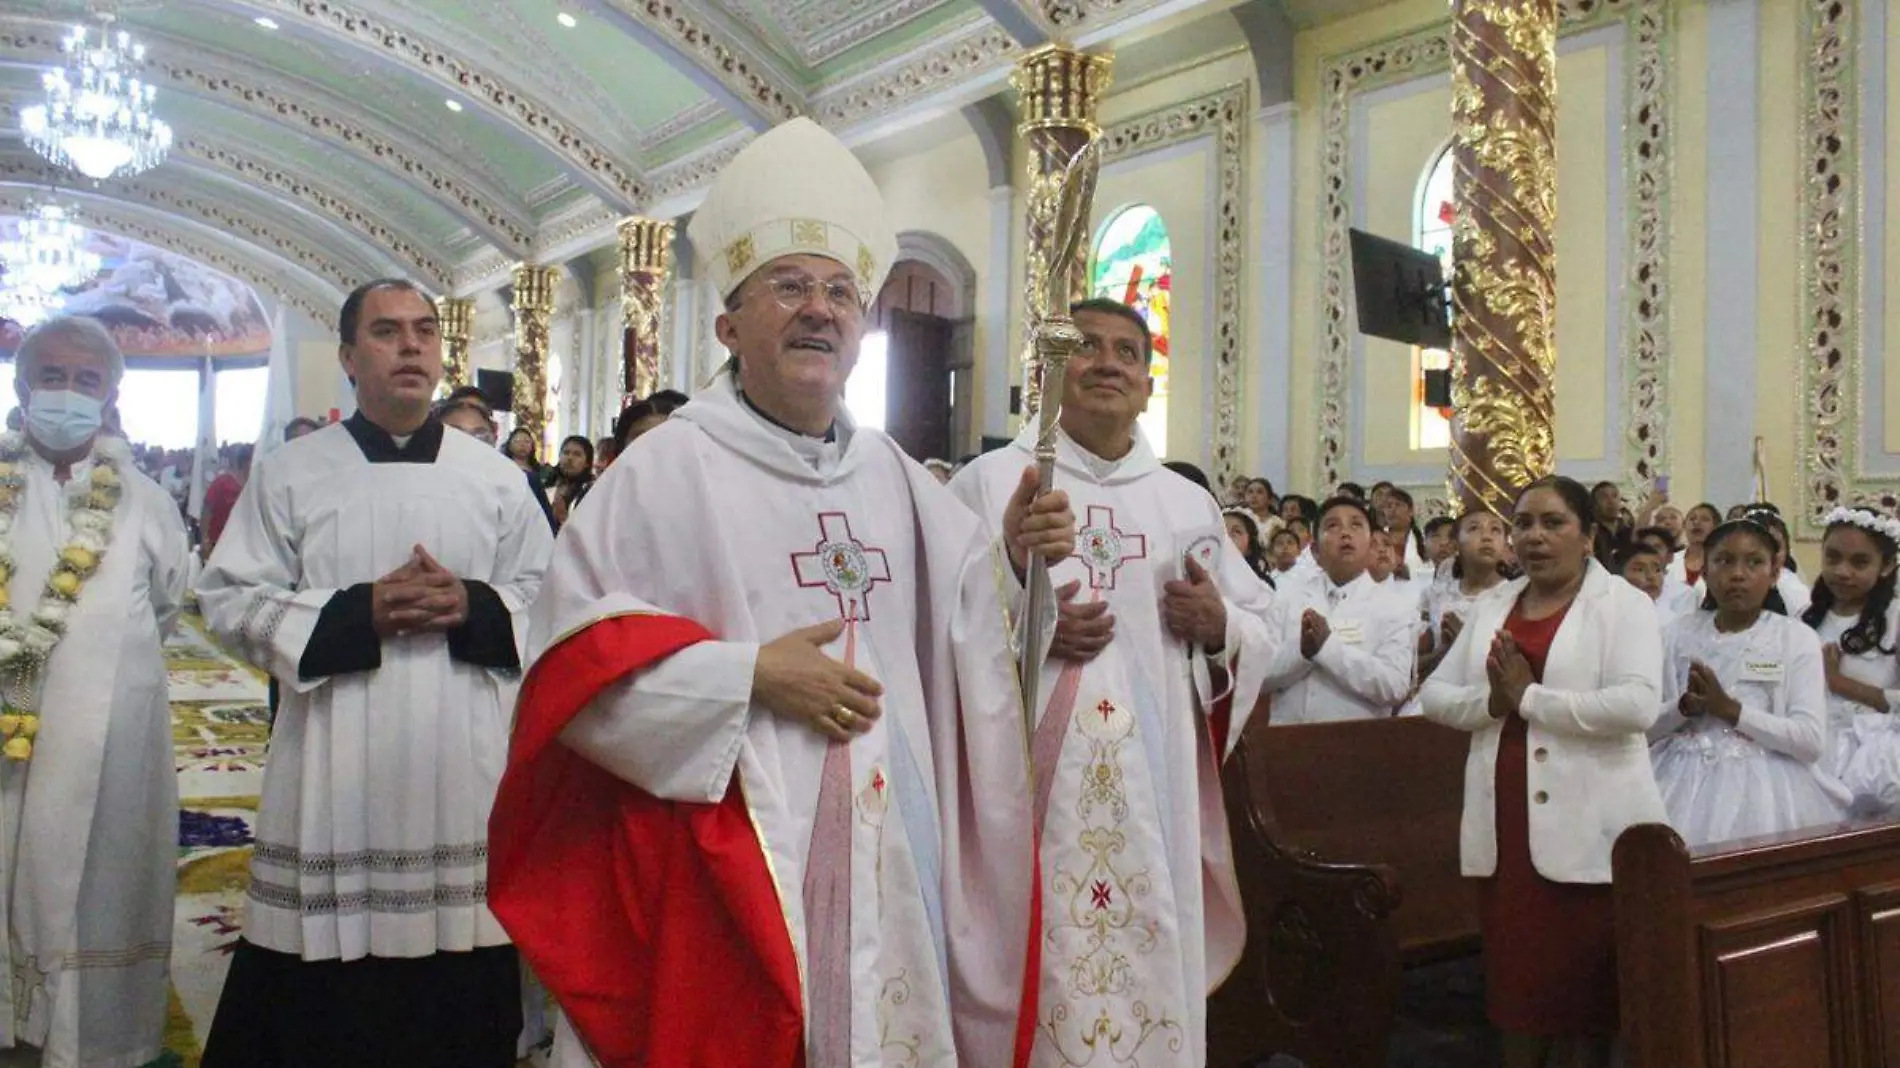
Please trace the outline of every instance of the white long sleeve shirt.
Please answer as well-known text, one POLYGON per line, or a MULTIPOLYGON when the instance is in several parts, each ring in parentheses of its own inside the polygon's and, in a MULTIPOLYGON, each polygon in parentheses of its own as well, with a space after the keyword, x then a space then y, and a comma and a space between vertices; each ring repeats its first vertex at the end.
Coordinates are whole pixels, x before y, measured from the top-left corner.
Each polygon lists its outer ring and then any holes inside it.
POLYGON ((1279 725, 1387 717, 1405 698, 1410 687, 1417 619, 1416 605, 1393 595, 1364 574, 1343 586, 1337 586, 1321 571, 1304 582, 1284 584, 1268 615, 1268 628, 1280 639, 1263 688, 1274 693, 1272 722, 1279 725), (1303 657, 1300 640, 1301 620, 1309 608, 1326 617, 1332 634, 1312 660, 1303 657))

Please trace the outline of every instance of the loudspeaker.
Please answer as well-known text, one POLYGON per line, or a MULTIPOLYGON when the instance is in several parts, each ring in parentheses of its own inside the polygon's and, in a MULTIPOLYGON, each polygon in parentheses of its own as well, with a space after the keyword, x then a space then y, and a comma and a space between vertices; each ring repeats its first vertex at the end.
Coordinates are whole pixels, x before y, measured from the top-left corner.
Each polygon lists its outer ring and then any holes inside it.
POLYGON ((513 376, 511 372, 481 369, 477 371, 477 386, 491 410, 497 412, 508 412, 512 410, 513 388, 513 376))
POLYGON ((1425 406, 1435 408, 1448 408, 1452 406, 1451 373, 1449 369, 1428 369, 1423 371, 1423 402, 1425 406))

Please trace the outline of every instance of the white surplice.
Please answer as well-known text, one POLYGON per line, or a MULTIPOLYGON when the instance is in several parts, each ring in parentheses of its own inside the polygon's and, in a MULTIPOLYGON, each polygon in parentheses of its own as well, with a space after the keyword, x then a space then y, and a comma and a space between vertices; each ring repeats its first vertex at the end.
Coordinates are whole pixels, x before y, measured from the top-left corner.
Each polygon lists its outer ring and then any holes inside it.
POLYGON ((469 435, 445 432, 435 462, 371 462, 346 427, 340 423, 294 441, 260 460, 199 583, 199 599, 213 632, 277 678, 282 686, 258 819, 244 938, 260 947, 309 960, 414 957, 508 943, 486 904, 487 821, 505 762, 518 674, 453 660, 444 634, 420 633, 381 639, 379 668, 305 680, 299 669, 323 609, 337 594, 403 566, 419 544, 454 575, 490 585, 513 618, 517 649, 525 646, 526 616, 551 548, 551 534, 517 467, 469 435))
POLYGON ((1820 643, 1813 631, 1798 621, 1765 610, 1748 630, 1731 634, 1716 629, 1714 609, 1682 615, 1663 630, 1662 713, 1650 731, 1656 780, 1672 825, 1691 847, 1830 824, 1845 818, 1851 794, 1820 766, 1827 737, 1826 685, 1820 643), (1724 691, 1742 706, 1734 726, 1709 715, 1686 719, 1677 708, 1695 661, 1712 669, 1724 691))
MULTIPOLYGON (((723 375, 611 466, 564 530, 534 615, 531 648, 538 654, 589 624, 618 616, 657 612, 694 620, 715 635, 614 684, 568 724, 562 743, 617 777, 663 800, 708 803, 723 799, 735 772, 772 875, 803 985, 807 1063, 832 1068, 1008 1068, 1016 1028, 1032 886, 1025 736, 1009 641, 1009 607, 1021 594, 996 535, 883 434, 840 424, 833 442, 804 437, 766 422, 723 375), (881 716, 867 733, 835 746, 806 725, 750 704, 750 690, 760 646, 794 630, 843 618, 848 629, 823 652, 882 682, 881 716)), ((571 1027, 556 1037, 555 1066, 590 1063, 571 1027)))
MULTIPOLYGON (((1096 457, 1060 434, 1055 485, 1067 494, 1079 527, 1077 555, 1053 569, 1054 584, 1080 583, 1076 603, 1107 601, 1116 632, 1107 649, 1086 664, 1051 662, 1041 675, 1042 702, 1033 742, 1042 904, 1040 999, 1032 1064, 1040 1068, 1109 1063, 1137 1068, 1200 1068, 1206 1057, 1206 997, 1237 964, 1246 935, 1219 777, 1219 764, 1232 750, 1259 694, 1272 642, 1263 618, 1274 594, 1232 549, 1214 501, 1204 490, 1163 467, 1138 431, 1132 451, 1115 462, 1096 457), (1216 581, 1227 610, 1219 673, 1210 672, 1204 652, 1169 635, 1158 612, 1165 582, 1185 578, 1183 560, 1192 552, 1216 581), (1208 714, 1223 695, 1231 702, 1219 752, 1208 714)), ((952 490, 996 525, 1034 453, 1033 426, 1011 445, 975 460, 953 479, 952 490)))
MULTIPOLYGON (((0 987, 0 1047, 25 1043, 43 1049, 43 1068, 135 1068, 159 1057, 166 1015, 177 845, 177 797, 167 680, 160 644, 183 603, 191 559, 181 518, 169 494, 136 470, 124 441, 101 437, 94 450, 113 450, 123 491, 100 569, 87 582, 43 674, 39 700, 41 727, 30 763, 0 760, 0 805, 8 984, 0 987)), ((75 465, 65 486, 55 480, 52 466, 29 449, 20 465, 26 483, 10 535, 15 566, 8 589, 15 619, 23 619, 38 605, 59 551, 72 537, 65 495, 88 493, 95 467, 90 458, 75 465)))

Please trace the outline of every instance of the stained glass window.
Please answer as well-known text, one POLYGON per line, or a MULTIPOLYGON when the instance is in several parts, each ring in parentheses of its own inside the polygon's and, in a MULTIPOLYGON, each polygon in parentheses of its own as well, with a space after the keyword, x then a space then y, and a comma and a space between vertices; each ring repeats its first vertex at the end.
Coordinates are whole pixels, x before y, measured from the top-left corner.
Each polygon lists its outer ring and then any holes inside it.
MULTIPOLYGON (((1415 215, 1415 245, 1440 257, 1447 280, 1452 274, 1452 236, 1456 213, 1453 192, 1453 157, 1448 145, 1434 157, 1424 176, 1415 215)), ((1412 444, 1415 449, 1444 448, 1450 445, 1450 410, 1430 407, 1425 404, 1423 371, 1447 369, 1450 365, 1449 353, 1439 349, 1414 349, 1411 412, 1412 444)))
POLYGON ((1170 320, 1172 280, 1171 247, 1165 224, 1153 208, 1138 203, 1116 214, 1103 229, 1094 252, 1090 291, 1093 296, 1110 298, 1132 306, 1143 315, 1153 337, 1154 351, 1150 371, 1155 388, 1145 412, 1138 418, 1140 428, 1157 455, 1167 455, 1167 418, 1170 348, 1170 320))

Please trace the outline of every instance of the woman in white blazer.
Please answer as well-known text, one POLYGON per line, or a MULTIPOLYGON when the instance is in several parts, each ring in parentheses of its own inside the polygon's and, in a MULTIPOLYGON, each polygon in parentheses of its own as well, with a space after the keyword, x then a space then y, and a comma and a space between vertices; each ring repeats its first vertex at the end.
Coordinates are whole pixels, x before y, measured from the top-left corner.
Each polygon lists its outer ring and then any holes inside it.
POLYGON ((1425 716, 1472 734, 1461 835, 1461 870, 1479 882, 1489 1015, 1504 1034, 1506 1068, 1608 1064, 1617 1027, 1614 936, 1609 889, 1612 845, 1630 824, 1666 821, 1645 734, 1660 712, 1661 664, 1659 620, 1648 596, 1596 564, 1592 552, 1597 522, 1589 490, 1573 480, 1554 476, 1535 483, 1518 496, 1512 522, 1512 544, 1526 575, 1489 592, 1472 607, 1464 629, 1420 694, 1425 716))

